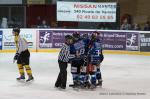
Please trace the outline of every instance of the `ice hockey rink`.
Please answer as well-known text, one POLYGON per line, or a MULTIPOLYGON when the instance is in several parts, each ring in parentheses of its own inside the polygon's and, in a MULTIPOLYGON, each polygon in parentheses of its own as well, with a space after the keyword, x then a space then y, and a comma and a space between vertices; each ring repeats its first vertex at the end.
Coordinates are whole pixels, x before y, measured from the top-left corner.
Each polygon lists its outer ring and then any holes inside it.
POLYGON ((150 99, 150 56, 134 55, 111 54, 104 54, 105 58, 102 64, 101 69, 103 80, 103 84, 102 88, 99 88, 99 87, 94 90, 86 90, 78 89, 80 90, 75 90, 69 87, 68 86, 68 85, 72 83, 72 78, 70 72, 70 64, 68 67, 68 76, 67 87, 66 90, 61 90, 54 88, 54 84, 56 80, 59 70, 57 62, 58 53, 40 53, 32 52, 31 55, 30 65, 33 71, 33 76, 34 74, 35 79, 34 81, 30 83, 18 82, 16 81, 16 77, 18 77, 18 70, 16 64, 13 64, 13 59, 14 53, 0 53, 0 99, 150 99))

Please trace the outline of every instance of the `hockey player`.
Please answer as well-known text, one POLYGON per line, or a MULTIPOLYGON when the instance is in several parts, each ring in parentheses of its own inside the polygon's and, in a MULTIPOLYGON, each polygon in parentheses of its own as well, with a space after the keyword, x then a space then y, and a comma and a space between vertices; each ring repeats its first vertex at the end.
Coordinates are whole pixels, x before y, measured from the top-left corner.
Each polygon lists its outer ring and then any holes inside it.
POLYGON ((60 54, 59 52, 58 60, 60 71, 58 77, 56 81, 55 86, 56 87, 58 88, 59 87, 62 89, 66 89, 67 75, 67 66, 69 61, 71 57, 70 56, 70 45, 72 42, 72 36, 68 35, 66 35, 65 38, 65 42, 61 49, 60 54))
POLYGON ((73 33, 74 42, 70 47, 70 53, 75 55, 75 59, 74 57, 71 61, 71 71, 73 78, 73 87, 77 87, 81 85, 79 84, 82 82, 80 82, 82 78, 80 78, 80 72, 82 65, 83 67, 84 62, 84 58, 86 51, 86 43, 80 38, 80 34, 78 32, 74 32, 76 33, 73 33))
POLYGON ((101 62, 103 61, 103 56, 101 43, 99 39, 98 38, 99 33, 97 32, 93 32, 91 36, 91 39, 89 45, 89 64, 87 69, 91 77, 89 78, 91 78, 90 82, 91 80, 91 84, 90 88, 96 88, 96 81, 97 79, 99 84, 102 82, 101 77, 100 67, 99 67, 101 62))
POLYGON ((84 33, 82 36, 82 39, 85 45, 85 49, 84 58, 83 57, 84 61, 84 62, 80 69, 80 86, 81 88, 85 88, 88 87, 89 83, 88 81, 88 77, 87 68, 89 60, 88 59, 88 53, 89 49, 88 45, 90 40, 89 37, 88 33, 84 33))
POLYGON ((20 77, 17 78, 17 80, 25 80, 25 76, 24 69, 25 67, 28 76, 28 80, 27 78, 26 82, 30 81, 34 79, 32 75, 32 71, 29 65, 30 53, 28 49, 28 45, 27 41, 23 38, 21 38, 19 34, 20 34, 20 29, 19 27, 15 27, 14 29, 13 27, 13 32, 12 32, 15 37, 14 40, 15 38, 16 49, 16 53, 14 57, 14 63, 17 59, 18 70, 19 68, 20 77))
POLYGON ((102 44, 99 38, 100 33, 96 31, 95 34, 96 32, 96 39, 98 40, 95 40, 99 43, 100 47, 100 50, 99 48, 100 52, 99 57, 99 62, 98 62, 96 67, 97 67, 96 73, 97 85, 98 86, 102 86, 102 77, 100 69, 101 64, 104 58, 103 52, 101 51, 103 51, 102 44))

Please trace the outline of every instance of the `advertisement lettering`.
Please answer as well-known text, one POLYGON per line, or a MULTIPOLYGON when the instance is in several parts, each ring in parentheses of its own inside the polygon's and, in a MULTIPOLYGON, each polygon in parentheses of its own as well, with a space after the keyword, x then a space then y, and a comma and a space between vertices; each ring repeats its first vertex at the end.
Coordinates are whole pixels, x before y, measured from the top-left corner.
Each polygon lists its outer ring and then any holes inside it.
MULTIPOLYGON (((26 39, 28 43, 28 48, 34 50, 36 49, 36 30, 34 29, 21 29, 20 35, 21 37, 26 39)), ((6 50, 12 50, 16 49, 15 42, 14 41, 14 37, 12 33, 12 29, 6 29, 4 30, 3 31, 3 49, 6 50)))
POLYGON ((148 33, 141 33, 140 36, 140 51, 145 52, 150 52, 150 34, 148 33))
POLYGON ((123 32, 100 32, 104 34, 102 35, 101 36, 103 49, 110 50, 125 50, 126 48, 126 34, 123 32))
POLYGON ((61 1, 57 1, 57 21, 73 21, 90 22, 116 22, 116 8, 117 4, 116 3, 106 2, 108 3, 103 3, 87 2, 71 2, 61 1))

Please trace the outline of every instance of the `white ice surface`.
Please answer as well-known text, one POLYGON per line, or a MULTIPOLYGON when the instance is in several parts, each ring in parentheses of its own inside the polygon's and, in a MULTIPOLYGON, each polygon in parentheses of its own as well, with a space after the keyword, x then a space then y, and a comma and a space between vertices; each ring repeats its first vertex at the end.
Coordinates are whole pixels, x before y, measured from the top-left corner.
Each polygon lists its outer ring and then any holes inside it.
POLYGON ((72 80, 70 72, 70 64, 68 67, 68 73, 67 89, 65 90, 59 90, 53 87, 56 80, 59 70, 57 60, 58 53, 31 53, 31 58, 30 65, 33 71, 33 74, 35 78, 35 81, 31 83, 25 83, 17 82, 15 78, 19 76, 18 74, 18 70, 16 64, 13 64, 13 59, 14 53, 0 53, 0 99, 150 99, 150 56, 128 55, 105 55, 105 58, 101 68, 103 80, 103 87, 101 88, 97 88, 97 89, 93 91, 89 90, 82 90, 76 91, 71 88, 68 87, 68 84, 72 84, 72 80))

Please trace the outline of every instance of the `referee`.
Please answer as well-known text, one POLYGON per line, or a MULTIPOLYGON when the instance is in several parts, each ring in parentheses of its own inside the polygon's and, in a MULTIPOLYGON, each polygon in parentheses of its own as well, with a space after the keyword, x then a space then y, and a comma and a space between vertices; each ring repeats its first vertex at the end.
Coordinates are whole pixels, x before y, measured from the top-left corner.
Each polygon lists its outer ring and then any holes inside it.
POLYGON ((60 53, 59 51, 58 62, 60 71, 56 81, 55 83, 55 87, 58 87, 56 88, 60 87, 62 89, 66 89, 67 75, 67 67, 70 57, 70 53, 69 49, 70 51, 70 46, 69 46, 72 42, 72 36, 68 35, 66 35, 65 38, 65 42, 61 49, 60 53))

